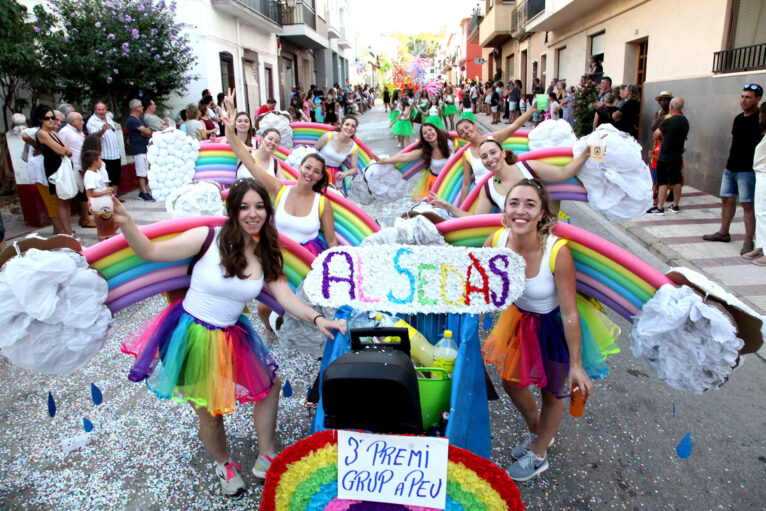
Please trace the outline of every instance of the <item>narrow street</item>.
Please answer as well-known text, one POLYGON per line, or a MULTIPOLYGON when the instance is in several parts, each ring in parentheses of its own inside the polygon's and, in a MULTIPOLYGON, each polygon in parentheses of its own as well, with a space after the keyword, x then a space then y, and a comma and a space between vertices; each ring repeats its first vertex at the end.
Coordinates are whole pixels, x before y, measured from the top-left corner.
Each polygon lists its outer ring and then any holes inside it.
MULTIPOLYGON (((120 352, 120 344, 130 332, 164 307, 164 297, 156 297, 118 312, 107 345, 89 366, 71 376, 42 376, 14 367, 5 359, 0 360, 0 374, 6 389, 0 400, 0 413, 4 434, 0 443, 0 501, 5 509, 254 509, 259 502, 261 487, 251 484, 250 470, 256 456, 250 404, 225 418, 233 458, 240 463, 250 488, 241 499, 229 500, 221 496, 208 456, 196 435, 196 416, 189 406, 159 401, 143 386, 126 380, 131 358, 120 352), (96 426, 83 449, 67 454, 63 444, 83 435, 82 418, 87 418, 96 426), (90 398, 90 383, 96 384, 103 393, 104 403, 95 407, 90 398), (54 397, 58 411, 54 419, 47 416, 48 391, 54 397)), ((762 392, 765 361, 750 354, 724 387, 696 397, 666 386, 629 352, 628 322, 612 315, 623 331, 618 342, 623 351, 609 359, 610 375, 597 383, 582 419, 565 416, 553 447, 549 450, 550 470, 518 487, 529 510, 682 509, 762 510, 766 462, 760 425, 766 420, 766 395, 762 392), (686 433, 691 433, 694 448, 688 460, 677 457, 675 448, 686 433)), ((310 414, 302 401, 319 365, 308 357, 285 348, 276 342, 272 354, 280 365, 279 376, 293 387, 292 397, 281 396, 277 432, 283 447, 305 437, 310 430, 310 414)), ((496 373, 489 371, 502 398, 490 403, 493 439, 492 460, 501 467, 510 463, 510 450, 524 430, 522 420, 503 393, 496 373)), ((583 204, 563 204, 573 223, 626 248, 656 267, 663 269, 666 264, 617 226, 609 224, 583 204)), ((381 105, 361 117, 358 135, 378 154, 397 152, 381 105)), ((408 198, 391 205, 376 205, 367 209, 385 226, 412 203, 408 198)), ((127 205, 140 225, 162 218, 161 206, 142 207, 137 199, 129 198, 127 205)))

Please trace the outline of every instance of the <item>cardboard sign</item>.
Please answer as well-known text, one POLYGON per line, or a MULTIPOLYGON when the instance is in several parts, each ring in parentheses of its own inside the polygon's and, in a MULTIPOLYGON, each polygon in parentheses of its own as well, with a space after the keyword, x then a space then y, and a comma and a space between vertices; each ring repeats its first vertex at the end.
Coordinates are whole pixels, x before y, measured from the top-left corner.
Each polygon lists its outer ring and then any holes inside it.
POLYGON ((605 155, 605 146, 601 145, 595 145, 591 146, 590 159, 595 162, 603 162, 605 155))
POLYGON ((446 438, 368 434, 338 430, 338 498, 350 499, 445 509, 446 504, 448 452, 449 443, 446 438))
POLYGON ((315 304, 336 308, 346 304, 358 310, 374 310, 400 313, 482 313, 506 309, 522 293, 526 282, 524 274, 525 262, 519 255, 506 248, 476 248, 444 246, 378 245, 365 247, 338 246, 325 251, 316 258, 304 282, 304 290, 308 299, 315 304))

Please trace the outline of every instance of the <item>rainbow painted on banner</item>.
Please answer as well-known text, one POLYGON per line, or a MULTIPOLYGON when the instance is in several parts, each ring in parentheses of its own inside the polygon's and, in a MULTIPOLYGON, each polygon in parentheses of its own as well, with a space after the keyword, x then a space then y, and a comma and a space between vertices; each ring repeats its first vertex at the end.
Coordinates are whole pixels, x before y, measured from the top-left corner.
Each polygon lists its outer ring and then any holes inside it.
MULTIPOLYGON (((260 507, 260 511, 300 511, 317 510, 344 511, 361 502, 338 499, 337 476, 338 444, 336 430, 324 430, 316 433, 286 448, 273 462, 267 474, 260 507)), ((457 511, 501 510, 506 511, 522 511, 524 507, 519 490, 505 472, 491 462, 466 450, 450 445, 447 466, 447 509, 457 511)), ((388 505, 392 509, 416 511, 412 506, 388 505)), ((416 508, 421 511, 426 508, 416 508)))
MULTIPOLYGON (((339 244, 350 246, 356 246, 360 245, 362 240, 371 234, 380 230, 380 226, 365 212, 354 203, 339 194, 332 191, 328 191, 323 195, 328 199, 333 210, 335 220, 334 225, 339 244)), ((221 192, 224 199, 228 196, 228 189, 221 192)), ((295 181, 282 181, 286 185, 294 185, 295 181)))
MULTIPOLYGON (((583 293, 599 300, 629 321, 654 294, 661 285, 673 283, 666 276, 640 259, 621 248, 591 233, 571 225, 559 222, 554 229, 554 234, 566 240, 575 261, 577 280, 577 289, 583 293)), ((501 227, 501 214, 491 214, 457 218, 437 224, 438 229, 449 243, 458 246, 480 247, 492 233, 501 227)))
MULTIPOLYGON (((169 262, 151 262, 141 259, 128 245, 123 235, 119 235, 82 250, 82 254, 91 266, 95 268, 106 278, 109 290, 106 304, 113 313, 157 294, 189 287, 190 279, 187 272, 191 258, 169 262)), ((192 228, 204 226, 215 227, 223 224, 226 218, 206 216, 167 220, 139 228, 151 241, 159 241, 172 238, 192 228)), ((279 238, 284 260, 284 270, 291 288, 295 289, 309 271, 314 258, 313 254, 295 242, 280 234, 279 238)), ((274 310, 281 311, 281 307, 277 304, 266 286, 258 298, 274 310)))

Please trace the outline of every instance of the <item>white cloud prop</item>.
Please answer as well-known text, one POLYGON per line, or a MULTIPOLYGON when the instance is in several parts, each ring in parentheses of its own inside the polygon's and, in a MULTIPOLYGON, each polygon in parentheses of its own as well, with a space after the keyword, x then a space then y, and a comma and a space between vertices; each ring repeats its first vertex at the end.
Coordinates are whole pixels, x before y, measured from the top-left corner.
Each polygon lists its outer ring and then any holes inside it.
POLYGON ((578 140, 570 124, 566 121, 562 119, 554 120, 549 119, 542 122, 530 132, 528 137, 530 150, 559 147, 571 147, 578 140))
POLYGON ((187 184, 171 192, 166 199, 166 208, 169 214, 174 218, 201 216, 222 216, 227 214, 221 196, 221 188, 217 183, 210 181, 199 181, 201 182, 187 184))
POLYGON ((199 141, 188 136, 180 130, 166 130, 161 132, 155 132, 152 137, 150 146, 147 151, 147 156, 150 166, 148 173, 148 178, 153 194, 157 199, 164 200, 174 191, 186 184, 193 182, 196 162, 198 158, 200 145, 199 141))
POLYGON ((579 139, 573 146, 573 153, 576 158, 587 146, 600 143, 606 146, 605 156, 602 162, 594 162, 589 157, 577 176, 586 188, 590 205, 593 209, 602 213, 611 221, 621 222, 640 217, 652 204, 652 182, 649 170, 641 155, 641 147, 632 136, 618 130, 610 124, 604 124, 592 133, 579 139))
POLYGON ((276 114, 272 113, 268 113, 260 119, 256 133, 256 136, 261 137, 264 131, 269 128, 274 128, 278 130, 281 136, 280 145, 288 149, 293 149, 293 132, 288 119, 285 115, 276 114))
POLYGON ((108 291, 107 283, 87 262, 83 256, 69 249, 50 251, 30 249, 22 256, 15 257, 7 262, 0 271, 0 321, 4 333, 0 338, 0 351, 15 365, 45 374, 68 374, 80 369, 92 359, 103 346, 112 315, 105 304, 108 291))

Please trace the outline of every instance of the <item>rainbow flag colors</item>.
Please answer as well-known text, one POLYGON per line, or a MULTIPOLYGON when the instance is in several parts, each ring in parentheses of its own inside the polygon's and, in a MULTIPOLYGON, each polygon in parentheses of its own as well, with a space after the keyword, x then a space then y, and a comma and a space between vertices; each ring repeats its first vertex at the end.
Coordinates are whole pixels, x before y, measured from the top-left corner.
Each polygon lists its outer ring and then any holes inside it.
MULTIPOLYGON (((365 509, 364 502, 337 499, 337 461, 338 451, 336 430, 324 430, 299 441, 285 449, 273 462, 267 474, 260 507, 260 511, 292 511, 365 509)), ((447 472, 447 509, 470 511, 522 511, 524 507, 519 490, 504 471, 489 461, 470 452, 450 445, 447 472)), ((389 505, 388 509, 412 510, 411 506, 389 505)))
MULTIPOLYGON (((631 322, 646 301, 652 297, 658 288, 665 284, 673 284, 668 278, 645 262, 621 248, 591 233, 571 225, 559 222, 554 229, 554 234, 566 240, 575 262, 578 290, 600 301, 631 322)), ((498 229, 502 227, 500 214, 492 214, 457 218, 437 224, 438 229, 449 243, 458 246, 481 247, 487 238, 498 229)))
MULTIPOLYGON (((141 259, 128 245, 123 235, 119 235, 82 250, 82 254, 91 266, 98 270, 107 281, 109 291, 106 304, 114 314, 128 306, 158 294, 188 287, 190 279, 187 272, 191 258, 170 262, 151 262, 141 259)), ((157 241, 172 238, 190 229, 203 226, 216 227, 224 223, 226 217, 194 217, 164 221, 139 228, 150 240, 157 241)), ((314 257, 308 250, 286 237, 280 235, 279 240, 282 247, 285 273, 292 288, 295 289, 309 271, 314 257)), ((282 310, 265 287, 258 299, 276 310, 282 310)))

